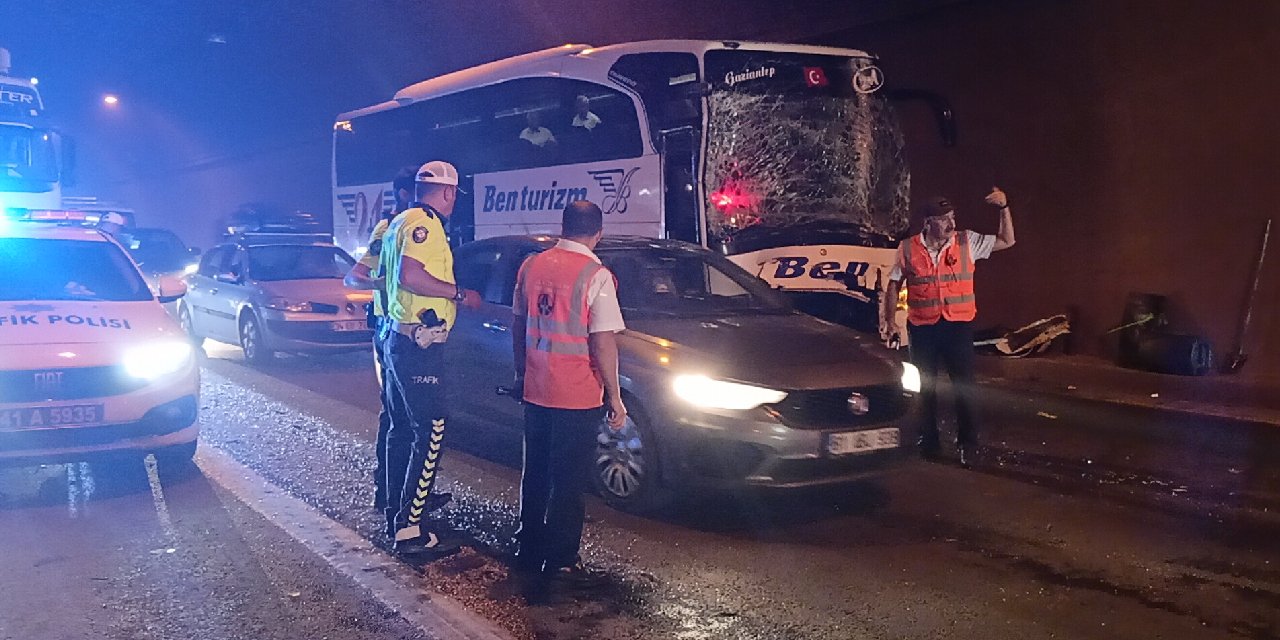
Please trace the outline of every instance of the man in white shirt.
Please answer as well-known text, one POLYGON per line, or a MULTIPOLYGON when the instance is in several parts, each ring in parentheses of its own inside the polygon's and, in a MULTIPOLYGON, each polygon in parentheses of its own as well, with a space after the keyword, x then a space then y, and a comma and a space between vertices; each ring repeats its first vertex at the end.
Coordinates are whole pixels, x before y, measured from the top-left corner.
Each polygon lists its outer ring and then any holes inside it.
POLYGON ((952 383, 957 421, 957 448, 960 464, 969 467, 977 453, 977 429, 971 408, 974 378, 973 322, 978 312, 974 292, 975 263, 1015 244, 1013 224, 1006 194, 995 186, 984 200, 1000 212, 999 232, 995 236, 957 230, 954 207, 947 198, 932 198, 916 208, 916 217, 924 222, 921 234, 903 239, 885 292, 884 323, 893 327, 899 290, 905 280, 908 296, 908 329, 912 362, 920 372, 923 415, 919 445, 924 459, 935 460, 939 455, 936 382, 940 368, 946 371, 952 383))
POLYGON ((575 113, 571 124, 574 127, 578 127, 588 131, 592 130, 601 123, 601 119, 597 115, 590 111, 590 99, 585 95, 578 95, 575 101, 575 113))
POLYGON ((585 200, 568 204, 563 213, 562 238, 555 247, 527 259, 520 268, 513 300, 514 319, 512 333, 517 389, 525 404, 524 460, 521 490, 518 568, 569 577, 584 575, 579 552, 585 512, 584 493, 588 485, 597 431, 603 417, 614 431, 624 427, 627 411, 621 399, 615 333, 625 329, 613 276, 592 251, 603 235, 603 214, 599 206, 585 200))
POLYGON ((556 145, 557 141, 551 131, 542 125, 540 114, 536 111, 531 111, 527 113, 527 126, 521 133, 519 137, 536 147, 543 148, 556 145))

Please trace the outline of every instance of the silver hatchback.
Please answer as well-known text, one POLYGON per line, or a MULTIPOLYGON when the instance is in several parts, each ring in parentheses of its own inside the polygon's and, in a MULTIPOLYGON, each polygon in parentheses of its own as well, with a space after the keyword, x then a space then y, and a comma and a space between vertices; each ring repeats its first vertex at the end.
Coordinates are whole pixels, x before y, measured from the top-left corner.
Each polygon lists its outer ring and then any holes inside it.
MULTIPOLYGON (((616 277, 627 330, 619 336, 622 383, 630 417, 619 434, 601 425, 594 475, 597 489, 615 507, 641 512, 659 509, 676 493, 739 487, 793 488, 841 483, 875 475, 903 460, 915 435, 907 431, 920 382, 914 368, 901 362, 872 337, 794 311, 763 282, 716 253, 677 241, 605 237, 596 252, 616 277)), ((461 284, 484 294, 481 309, 461 309, 447 351, 456 380, 458 409, 521 429, 521 409, 515 402, 495 398, 494 389, 512 380, 511 299, 516 271, 525 257, 553 246, 554 238, 506 237, 473 242, 455 251, 455 272, 461 284)))
POLYGON ((285 243, 269 238, 248 238, 243 241, 216 246, 204 255, 196 272, 187 277, 188 293, 178 308, 179 322, 198 343, 207 338, 239 345, 249 362, 258 363, 271 359, 276 352, 334 352, 368 348, 373 334, 367 325, 365 307, 372 299, 371 293, 346 290, 341 281, 354 262, 346 252, 330 243, 285 243))

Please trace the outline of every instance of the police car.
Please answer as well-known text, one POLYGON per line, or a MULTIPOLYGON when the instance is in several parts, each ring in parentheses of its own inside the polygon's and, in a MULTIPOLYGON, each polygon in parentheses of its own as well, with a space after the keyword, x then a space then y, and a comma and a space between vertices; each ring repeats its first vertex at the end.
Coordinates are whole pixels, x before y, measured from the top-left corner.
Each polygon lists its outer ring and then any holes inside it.
POLYGON ((185 294, 185 284, 172 276, 161 277, 154 295, 135 264, 118 244, 92 228, 15 220, 5 215, 0 218, 0 464, 18 461, 52 462, 83 459, 91 454, 113 451, 153 452, 167 460, 189 461, 196 448, 199 372, 191 343, 161 305, 185 294))

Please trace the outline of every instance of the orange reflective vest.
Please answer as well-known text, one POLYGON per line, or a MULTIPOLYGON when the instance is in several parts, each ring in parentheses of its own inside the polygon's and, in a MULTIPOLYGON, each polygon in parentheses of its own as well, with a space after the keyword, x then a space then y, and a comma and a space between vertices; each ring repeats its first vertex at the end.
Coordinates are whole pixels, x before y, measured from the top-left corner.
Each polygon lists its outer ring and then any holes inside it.
POLYGON ((975 263, 970 254, 967 231, 957 232, 952 243, 940 254, 937 266, 933 263, 922 237, 918 234, 902 242, 899 249, 907 287, 908 321, 918 326, 936 324, 941 317, 951 321, 972 321, 976 316, 977 309, 974 291, 974 279, 975 263))
POLYGON ((592 409, 602 406, 604 389, 601 375, 592 365, 589 349, 589 312, 588 287, 594 276, 604 267, 586 255, 559 248, 553 248, 526 260, 518 274, 526 308, 526 354, 524 400, 542 407, 572 409, 592 409))

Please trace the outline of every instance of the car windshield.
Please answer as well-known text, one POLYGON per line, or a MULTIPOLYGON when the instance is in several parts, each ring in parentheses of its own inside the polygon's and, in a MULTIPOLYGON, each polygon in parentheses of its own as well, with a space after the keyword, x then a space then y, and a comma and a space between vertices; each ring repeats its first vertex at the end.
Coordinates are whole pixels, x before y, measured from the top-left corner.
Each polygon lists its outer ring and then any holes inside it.
POLYGON ((315 279, 342 279, 354 263, 353 259, 341 249, 331 246, 273 245, 248 248, 248 274, 253 280, 266 281, 315 279))
POLYGON ((144 301, 153 297, 144 280, 128 258, 116 245, 108 242, 50 239, 0 238, 0 300, 9 301, 39 300, 116 301, 144 301))
POLYGON ((599 254, 601 260, 613 273, 617 280, 620 304, 625 316, 655 315, 677 317, 742 313, 786 313, 790 308, 781 297, 761 281, 727 260, 715 254, 701 251, 651 247, 640 249, 601 250, 599 254))
POLYGON ((119 239, 142 270, 149 273, 173 272, 180 271, 195 260, 181 240, 172 232, 161 229, 135 229, 121 234, 119 239))

